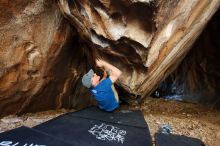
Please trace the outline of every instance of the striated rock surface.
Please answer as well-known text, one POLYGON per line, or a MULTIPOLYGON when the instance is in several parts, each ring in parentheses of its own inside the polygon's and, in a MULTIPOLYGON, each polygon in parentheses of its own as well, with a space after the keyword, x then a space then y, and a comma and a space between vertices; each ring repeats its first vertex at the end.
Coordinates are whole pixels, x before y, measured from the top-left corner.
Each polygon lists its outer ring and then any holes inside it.
POLYGON ((19 0, 0 0, 0 115, 5 115, 15 113, 33 112, 43 110, 61 108, 81 108, 94 103, 92 99, 81 84, 80 77, 90 68, 94 66, 94 61, 96 57, 101 57, 118 67, 123 71, 123 75, 119 80, 117 84, 118 90, 128 98, 137 100, 138 98, 143 99, 152 93, 160 83, 163 80, 176 68, 188 52, 192 44, 200 34, 204 27, 219 7, 219 0, 205 1, 195 0, 190 1, 184 0, 169 0, 164 1, 160 0, 78 0, 29 0, 25 1, 19 0))
POLYGON ((62 69, 65 67, 59 66, 52 71, 53 66, 61 59, 60 55, 66 42, 70 35, 71 30, 68 24, 63 18, 56 4, 52 1, 39 0, 33 1, 27 1, 17 0, 13 1, 10 0, 0 1, 0 114, 5 115, 11 113, 19 113, 25 111, 39 110, 59 107, 61 103, 57 97, 58 87, 54 87, 50 85, 51 81, 57 80, 54 73, 62 69), (56 94, 48 94, 50 95, 42 94, 43 90, 49 88, 56 94))
POLYGON ((214 13, 218 10, 220 1, 216 0, 211 1, 207 0, 202 1, 196 0, 189 1, 181 0, 161 1, 163 0, 140 1, 110 0, 112 1, 102 0, 74 0, 76 1, 59 0, 59 5, 64 15, 78 31, 80 38, 90 45, 91 48, 90 53, 94 52, 123 70, 123 75, 119 80, 118 85, 128 92, 134 95, 132 98, 143 98, 150 95, 153 91, 181 62, 190 49, 192 45, 214 13))
POLYGON ((220 11, 218 10, 206 26, 202 33, 193 45, 192 48, 178 67, 168 78, 161 83, 159 87, 156 91, 162 96, 169 98, 177 98, 193 102, 200 102, 214 105, 212 106, 220 108, 220 97, 219 99, 220 93, 220 85, 219 87, 220 79, 220 57, 219 59, 220 52, 219 47, 220 49, 220 41, 219 43, 220 38, 219 33, 220 35, 220 11))

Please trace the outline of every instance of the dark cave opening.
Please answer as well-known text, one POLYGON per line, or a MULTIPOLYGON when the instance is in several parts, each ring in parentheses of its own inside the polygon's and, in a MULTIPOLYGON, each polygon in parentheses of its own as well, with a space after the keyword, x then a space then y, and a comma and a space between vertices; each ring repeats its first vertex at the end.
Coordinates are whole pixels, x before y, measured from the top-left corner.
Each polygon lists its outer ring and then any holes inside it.
POLYGON ((182 62, 172 74, 160 83, 159 87, 153 92, 151 96, 157 98, 161 97, 170 100, 177 100, 190 102, 201 103, 210 105, 214 107, 220 108, 220 98, 219 100, 220 92, 220 85, 219 87, 220 79, 220 66, 219 68, 220 60, 220 49, 219 51, 220 45, 220 27, 219 29, 220 23, 220 11, 219 9, 208 23, 203 31, 194 44, 191 49, 182 62))

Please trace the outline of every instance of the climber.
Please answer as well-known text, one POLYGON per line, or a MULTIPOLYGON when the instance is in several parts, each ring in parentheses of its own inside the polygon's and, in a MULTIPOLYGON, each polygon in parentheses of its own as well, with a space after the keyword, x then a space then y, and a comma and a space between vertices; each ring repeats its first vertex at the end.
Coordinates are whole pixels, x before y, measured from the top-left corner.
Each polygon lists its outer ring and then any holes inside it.
POLYGON ((118 95, 114 87, 114 84, 119 77, 122 73, 119 69, 105 61, 100 59, 96 59, 96 64, 98 68, 94 70, 90 69, 82 78, 82 84, 89 89, 89 90, 98 103, 98 107, 102 110, 110 112, 113 111, 119 107, 119 100, 118 95))

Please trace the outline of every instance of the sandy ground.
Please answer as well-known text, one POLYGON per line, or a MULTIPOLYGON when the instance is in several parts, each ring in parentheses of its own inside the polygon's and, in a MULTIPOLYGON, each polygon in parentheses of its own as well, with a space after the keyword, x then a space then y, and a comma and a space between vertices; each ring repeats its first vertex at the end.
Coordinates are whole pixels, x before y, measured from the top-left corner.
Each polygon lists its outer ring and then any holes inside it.
MULTIPOLYGON (((156 99, 148 98, 144 103, 140 104, 134 104, 129 106, 125 105, 121 106, 122 109, 139 109, 143 112, 145 120, 148 124, 153 140, 154 142, 154 135, 159 129, 163 124, 169 124, 172 128, 172 132, 175 134, 188 136, 201 139, 207 146, 220 146, 220 111, 216 111, 204 106, 196 104, 179 102, 175 101, 168 101, 161 99, 156 99)), ((65 113, 70 112, 70 110, 61 109, 61 110, 41 112, 37 113, 29 113, 21 116, 11 115, 0 119, 0 133, 17 127, 24 126, 32 127, 39 124, 65 113)))

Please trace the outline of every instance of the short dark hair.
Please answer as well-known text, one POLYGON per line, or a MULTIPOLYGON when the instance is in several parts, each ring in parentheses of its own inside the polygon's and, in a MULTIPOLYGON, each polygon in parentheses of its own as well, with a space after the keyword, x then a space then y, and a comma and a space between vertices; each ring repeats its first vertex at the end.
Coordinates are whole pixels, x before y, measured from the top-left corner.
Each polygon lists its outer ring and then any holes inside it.
POLYGON ((100 81, 104 76, 104 70, 98 67, 95 69, 95 73, 99 76, 100 76, 100 81))

